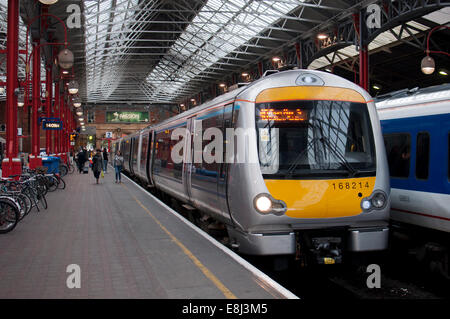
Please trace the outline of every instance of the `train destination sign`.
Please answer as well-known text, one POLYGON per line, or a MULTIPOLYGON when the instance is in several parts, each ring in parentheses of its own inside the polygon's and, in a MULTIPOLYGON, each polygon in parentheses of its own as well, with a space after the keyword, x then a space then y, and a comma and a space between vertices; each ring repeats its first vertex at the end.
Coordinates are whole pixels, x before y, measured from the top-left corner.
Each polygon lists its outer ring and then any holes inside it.
POLYGON ((294 122, 305 121, 307 118, 307 114, 304 110, 300 109, 291 109, 286 108, 282 109, 260 109, 260 119, 265 121, 286 122, 294 122))
POLYGON ((61 130, 63 129, 63 125, 62 121, 51 120, 49 121, 43 121, 43 127, 42 125, 43 130, 61 130))
POLYGON ((109 123, 145 123, 149 122, 149 116, 148 112, 130 111, 107 111, 106 114, 106 122, 109 123))

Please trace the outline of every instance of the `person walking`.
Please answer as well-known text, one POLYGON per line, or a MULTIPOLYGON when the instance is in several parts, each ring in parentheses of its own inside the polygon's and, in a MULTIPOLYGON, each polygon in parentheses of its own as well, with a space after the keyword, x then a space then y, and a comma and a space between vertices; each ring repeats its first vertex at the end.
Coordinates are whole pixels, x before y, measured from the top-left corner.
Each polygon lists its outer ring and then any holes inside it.
POLYGON ((85 154, 83 150, 81 149, 77 156, 77 161, 79 173, 82 173, 82 171, 84 167, 86 160, 85 154))
POLYGON ((108 159, 108 153, 106 148, 104 148, 103 151, 103 169, 104 173, 107 173, 108 159))
POLYGON ((93 161, 92 166, 93 173, 95 178, 96 178, 96 183, 98 184, 101 171, 102 171, 102 157, 101 150, 99 149, 97 149, 96 153, 93 158, 92 161, 93 161))
POLYGON ((121 150, 118 150, 115 155, 113 163, 115 170, 116 177, 115 183, 121 183, 121 173, 124 161, 123 157, 120 151, 121 150))

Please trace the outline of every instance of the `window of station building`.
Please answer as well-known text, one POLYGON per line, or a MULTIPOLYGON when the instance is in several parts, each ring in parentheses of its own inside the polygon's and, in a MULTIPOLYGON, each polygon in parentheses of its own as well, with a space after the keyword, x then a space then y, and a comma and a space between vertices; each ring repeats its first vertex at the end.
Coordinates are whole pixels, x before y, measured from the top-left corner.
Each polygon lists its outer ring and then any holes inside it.
POLYGON ((429 167, 430 137, 428 132, 421 132, 417 134, 416 157, 416 178, 419 179, 424 179, 424 180, 428 179, 429 167))
POLYGON ((95 111, 93 110, 89 110, 87 113, 87 122, 90 123, 94 123, 95 121, 95 111))
POLYGON ((393 134, 388 134, 384 135, 384 139, 388 161, 389 169, 391 177, 400 178, 409 178, 410 163, 411 137, 409 133, 395 133, 393 134))

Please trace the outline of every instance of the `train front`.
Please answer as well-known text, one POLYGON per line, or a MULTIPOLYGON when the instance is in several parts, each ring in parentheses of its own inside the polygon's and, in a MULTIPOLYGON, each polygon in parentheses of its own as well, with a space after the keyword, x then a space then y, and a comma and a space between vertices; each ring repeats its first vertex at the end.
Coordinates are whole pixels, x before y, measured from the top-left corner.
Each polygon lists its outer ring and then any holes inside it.
POLYGON ((256 151, 257 164, 236 165, 231 173, 229 198, 232 215, 239 227, 229 230, 242 252, 266 255, 312 252, 312 257, 319 263, 340 263, 344 250, 357 252, 387 249, 389 206, 389 178, 380 126, 373 102, 369 95, 353 83, 328 73, 301 70, 284 72, 270 76, 249 88, 241 97, 238 126, 256 126, 256 138, 249 138, 248 152, 256 151), (248 205, 249 215, 237 210, 238 199, 252 199, 248 205), (246 188, 245 194, 233 194, 233 183, 237 180, 246 188))

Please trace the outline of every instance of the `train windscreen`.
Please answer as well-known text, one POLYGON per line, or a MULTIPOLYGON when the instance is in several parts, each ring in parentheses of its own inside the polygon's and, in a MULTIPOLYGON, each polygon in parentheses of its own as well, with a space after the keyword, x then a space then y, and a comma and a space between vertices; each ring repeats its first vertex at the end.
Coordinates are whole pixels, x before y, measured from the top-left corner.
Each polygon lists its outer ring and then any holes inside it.
POLYGON ((281 101, 256 104, 256 122, 260 165, 264 178, 275 179, 279 178, 286 179, 376 176, 375 149, 372 128, 366 104, 342 101, 330 101, 326 100, 312 101, 281 101))

